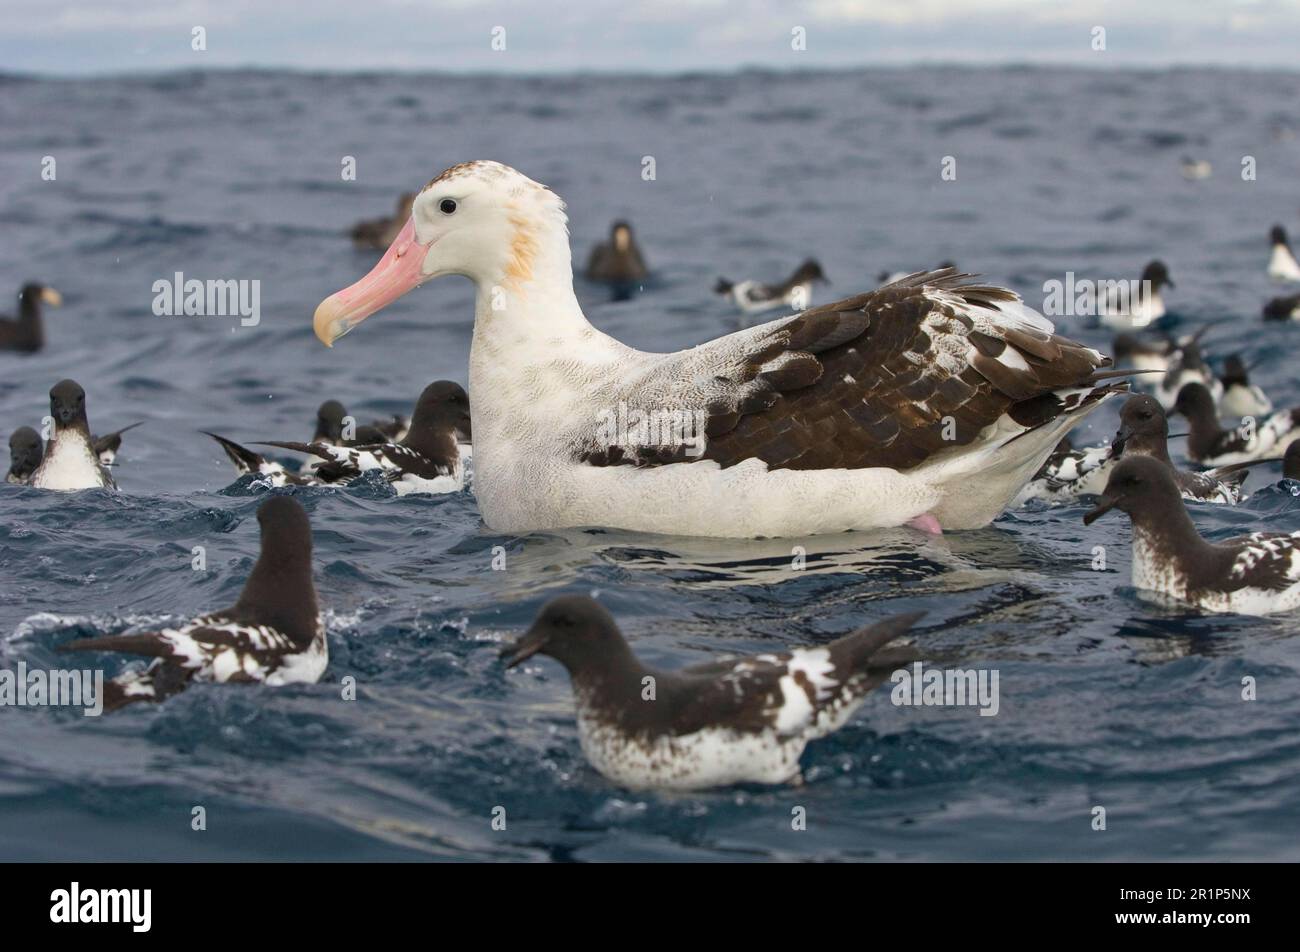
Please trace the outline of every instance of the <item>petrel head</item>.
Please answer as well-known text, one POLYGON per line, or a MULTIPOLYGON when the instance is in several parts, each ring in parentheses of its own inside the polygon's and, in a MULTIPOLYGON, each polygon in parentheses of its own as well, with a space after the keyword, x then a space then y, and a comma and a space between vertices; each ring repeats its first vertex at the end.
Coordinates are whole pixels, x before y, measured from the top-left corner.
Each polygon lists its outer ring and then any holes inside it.
POLYGON ((69 378, 58 382, 50 391, 50 415, 54 419, 57 429, 76 425, 79 421, 84 427, 86 420, 85 391, 79 384, 69 378))
POLYGON ((1283 467, 1283 474, 1287 479, 1300 480, 1300 441, 1295 441, 1289 445, 1284 456, 1283 467))
POLYGON ((1173 412, 1181 414, 1189 420, 1214 419, 1216 415, 1214 399, 1208 388, 1199 382, 1190 382, 1183 385, 1178 392, 1173 412))
POLYGON ((435 382, 426 387, 419 397, 412 417, 411 431, 431 429, 441 432, 463 434, 466 440, 472 440, 472 433, 469 398, 464 389, 458 383, 443 380, 435 382))
POLYGON ((315 431, 313 435, 313 441, 325 441, 333 443, 337 443, 342 440, 343 422, 348 412, 338 400, 326 400, 318 409, 315 431))
POLYGON ((810 258, 801 263, 792 277, 793 283, 799 284, 814 281, 829 283, 818 260, 810 258))
POLYGON ((1168 436, 1168 424, 1166 415, 1159 402, 1149 395, 1136 395, 1129 398, 1120 411, 1121 424, 1112 443, 1112 450, 1115 456, 1120 456, 1130 441, 1147 445, 1166 440, 1168 436))
POLYGON ((1111 473, 1099 504, 1084 516, 1084 524, 1090 524, 1112 509, 1117 508, 1133 517, 1135 513, 1152 509, 1154 503, 1171 501, 1181 507, 1180 492, 1174 480, 1172 468, 1168 464, 1148 456, 1130 456, 1122 459, 1111 473))
POLYGON ((39 465, 43 456, 43 444, 40 436, 32 427, 23 426, 14 431, 9 438, 9 444, 11 459, 10 474, 15 477, 21 479, 31 475, 39 465))
POLYGON ((363 279, 323 300, 314 314, 316 335, 328 346, 370 316, 429 279, 450 274, 466 275, 482 289, 500 288, 507 294, 531 282, 542 267, 570 268, 564 203, 549 189, 508 166, 493 161, 474 161, 451 167, 430 181, 413 201, 411 216, 379 263, 363 279))
POLYGON ((23 286, 20 292, 20 300, 25 306, 33 307, 42 303, 56 307, 62 305, 62 296, 58 291, 51 287, 38 283, 30 282, 23 286))
POLYGON ((1270 231, 1270 241, 1272 245, 1288 245, 1288 239, 1285 229, 1279 224, 1272 227, 1270 231))
POLYGON ((1142 273, 1141 280, 1145 282, 1150 282, 1153 291, 1157 291, 1164 286, 1175 287, 1174 283, 1170 278, 1166 265, 1159 259, 1148 262, 1142 273))
POLYGON ((546 604, 526 633, 516 643, 503 647, 501 654, 508 667, 514 667, 535 654, 545 654, 562 663, 572 673, 582 668, 586 663, 629 652, 613 618, 606 609, 590 597, 571 595, 554 598, 546 604))

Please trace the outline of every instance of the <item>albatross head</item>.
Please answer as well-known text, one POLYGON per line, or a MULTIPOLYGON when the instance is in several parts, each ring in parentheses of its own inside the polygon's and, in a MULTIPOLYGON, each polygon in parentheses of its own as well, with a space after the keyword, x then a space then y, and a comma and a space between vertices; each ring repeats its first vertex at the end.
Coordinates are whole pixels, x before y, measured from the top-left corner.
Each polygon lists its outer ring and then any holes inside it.
POLYGON ((372 314, 429 279, 450 274, 466 275, 480 287, 517 290, 535 280, 541 271, 569 271, 560 277, 572 280, 563 202, 553 192, 510 167, 491 161, 476 161, 453 166, 431 180, 414 199, 410 218, 378 264, 363 279, 323 300, 314 314, 314 330, 327 347, 372 314))

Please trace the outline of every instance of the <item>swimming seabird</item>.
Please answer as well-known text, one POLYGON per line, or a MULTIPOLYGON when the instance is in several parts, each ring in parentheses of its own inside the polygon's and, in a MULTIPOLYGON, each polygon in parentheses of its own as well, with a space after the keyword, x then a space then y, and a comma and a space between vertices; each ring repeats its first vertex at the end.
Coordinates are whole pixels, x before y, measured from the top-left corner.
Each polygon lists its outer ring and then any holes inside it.
POLYGON ((1142 273, 1136 292, 1136 301, 1128 294, 1113 292, 1099 302, 1100 319, 1102 324, 1109 327, 1125 329, 1143 328, 1160 319, 1167 313, 1161 292, 1162 287, 1175 287, 1163 262, 1159 260, 1153 260, 1147 264, 1142 273))
POLYGON ((41 312, 41 305, 60 306, 63 298, 55 289, 38 283, 28 283, 19 291, 18 318, 0 317, 0 350, 11 350, 26 353, 38 352, 44 345, 44 336, 41 312))
POLYGON ((1238 417, 1261 416, 1272 412, 1273 404, 1259 386, 1250 383, 1248 377, 1248 369, 1238 354, 1232 354, 1225 359, 1223 370, 1219 378, 1223 388, 1223 396, 1217 401, 1219 409, 1226 415, 1238 417))
POLYGON ((1285 478, 1293 480, 1300 480, 1300 441, 1295 441, 1290 444, 1285 453, 1283 461, 1283 474, 1285 478))
POLYGON ((1115 355, 1115 366, 1120 367, 1131 367, 1135 370, 1157 370, 1163 372, 1169 369, 1169 361, 1176 358, 1179 348, 1178 341, 1166 333, 1160 340, 1144 340, 1135 334, 1117 334, 1111 344, 1111 353, 1115 355))
POLYGON ((1232 430, 1222 428, 1211 393, 1200 383, 1188 383, 1179 393, 1174 411, 1188 419, 1190 431, 1187 447, 1187 456, 1200 465, 1220 465, 1282 456, 1288 446, 1300 437, 1300 407, 1278 411, 1261 420, 1250 419, 1232 430))
POLYGON ((1154 394, 1166 411, 1172 410, 1183 387, 1192 383, 1200 384, 1207 389, 1216 405, 1223 395, 1224 385, 1215 375, 1204 359, 1198 340, 1199 334, 1186 342, 1172 355, 1165 373, 1157 378, 1154 394))
POLYGON ((1136 587, 1173 597, 1208 611, 1260 615, 1289 610, 1300 605, 1300 533, 1285 534, 1255 533, 1216 545, 1201 538, 1186 509, 1170 469, 1150 456, 1123 459, 1114 469, 1099 504, 1084 516, 1087 525, 1114 507, 1128 514, 1132 523, 1132 583, 1136 587))
POLYGON ((1271 251, 1267 269, 1268 278, 1276 282, 1300 282, 1300 267, 1290 247, 1285 229, 1280 225, 1274 225, 1270 232, 1271 251))
POLYGON ((322 442, 304 443, 267 440, 265 444, 316 456, 320 461, 313 471, 313 477, 325 483, 348 482, 371 470, 381 470, 399 495, 410 493, 436 494, 459 491, 464 487, 464 466, 460 457, 457 433, 472 431, 468 396, 460 385, 450 381, 438 381, 425 388, 416 404, 409 432, 400 443, 377 441, 338 446, 322 442))
POLYGON ((126 653, 154 659, 143 672, 126 672, 105 684, 104 711, 111 711, 136 701, 159 702, 183 690, 193 682, 285 684, 317 682, 328 665, 328 646, 312 578, 312 537, 307 513, 297 501, 287 496, 274 496, 261 504, 256 515, 261 529, 261 551, 237 602, 230 608, 202 615, 177 627, 140 633, 74 640, 60 647, 60 651, 90 651, 126 653))
POLYGON ((82 387, 73 380, 65 379, 56 384, 50 391, 50 415, 54 422, 54 434, 45 451, 43 459, 32 475, 31 484, 38 488, 65 491, 104 487, 116 490, 116 485, 108 469, 101 463, 94 446, 87 419, 85 393, 82 387))
POLYGON ((1113 469, 1121 458, 1140 455, 1155 458, 1169 467, 1184 499, 1203 502, 1234 505, 1240 501, 1242 485, 1248 475, 1244 468, 1230 466, 1198 473, 1178 469, 1169 456, 1167 442, 1169 436, 1167 417, 1159 402, 1149 395, 1141 394, 1129 397, 1120 411, 1120 426, 1110 443, 1075 449, 1065 439, 1022 493, 1018 503, 1038 498, 1050 502, 1070 502, 1081 496, 1101 494, 1113 469))
POLYGON ((416 193, 402 193, 399 198, 394 215, 381 218, 362 221, 353 226, 350 233, 353 243, 359 247, 386 249, 393 241, 411 214, 411 207, 416 193))
POLYGON ((1263 308, 1263 317, 1265 321, 1277 320, 1281 321, 1294 320, 1300 320, 1300 294, 1272 299, 1263 308))
POLYGON ((1082 495, 1101 493, 1115 456, 1111 443, 1075 448, 1068 437, 1062 439, 1040 469, 1017 497, 1012 506, 1018 506, 1035 499, 1053 503, 1071 501, 1082 495))
POLYGON ((91 441, 94 452, 100 463, 106 467, 114 465, 121 447, 123 434, 143 424, 144 421, 139 421, 101 437, 92 435, 91 441))
POLYGON ((1111 464, 1105 468, 1107 480, 1115 462, 1122 458, 1145 456, 1158 460, 1169 468, 1184 499, 1209 503, 1236 505, 1241 499, 1242 485, 1249 474, 1245 469, 1229 466, 1202 472, 1192 472, 1176 467, 1168 452, 1169 427, 1166 414, 1158 401, 1148 395, 1134 395, 1127 400, 1120 412, 1120 426, 1111 445, 1111 464))
POLYGON ((617 298, 626 298, 634 291, 637 285, 645 281, 649 273, 629 222, 619 220, 611 224, 609 240, 596 245, 592 250, 587 264, 586 277, 591 281, 611 285, 617 298))
POLYGON ((362 320, 430 278, 450 273, 468 275, 479 287, 469 381, 475 409, 476 496, 486 525, 501 533, 589 525, 713 537, 792 536, 913 524, 931 530, 984 526, 1003 511, 1067 431, 1124 384, 1108 382, 1110 359, 1062 336, 1011 291, 967 282, 971 275, 935 272, 743 330, 679 353, 637 352, 590 326, 575 299, 564 203, 551 191, 498 162, 471 162, 448 169, 422 190, 403 233, 369 275, 320 303, 313 322, 320 340, 330 345, 362 320))
POLYGON ((6 476, 6 482, 19 485, 27 485, 43 457, 44 444, 38 432, 31 427, 23 426, 15 430, 9 437, 9 444, 11 463, 6 476))
POLYGON ((241 475, 255 474, 260 482, 264 482, 271 487, 278 488, 291 485, 304 486, 322 485, 321 481, 309 473, 301 473, 291 472, 287 467, 227 438, 208 431, 200 431, 218 443, 241 475))
POLYGON ((751 279, 735 283, 719 277, 714 289, 715 293, 729 296, 738 308, 749 314, 760 313, 782 307, 793 307, 800 311, 810 306, 812 283, 827 281, 818 262, 814 259, 807 259, 799 265, 787 279, 777 284, 765 284, 751 279))
POLYGON ((740 783, 778 784, 801 781, 799 761, 807 743, 843 727, 873 689, 889 679, 893 671, 919 658, 909 646, 890 646, 920 618, 920 613, 897 616, 861 629, 824 646, 713 661, 670 672, 649 669, 634 655, 607 609, 585 596, 561 596, 548 602, 524 636, 501 652, 510 668, 541 652, 561 663, 570 675, 576 707, 580 745, 589 763, 611 782, 630 789, 694 790, 740 783), (647 683, 654 687, 647 700, 647 683))

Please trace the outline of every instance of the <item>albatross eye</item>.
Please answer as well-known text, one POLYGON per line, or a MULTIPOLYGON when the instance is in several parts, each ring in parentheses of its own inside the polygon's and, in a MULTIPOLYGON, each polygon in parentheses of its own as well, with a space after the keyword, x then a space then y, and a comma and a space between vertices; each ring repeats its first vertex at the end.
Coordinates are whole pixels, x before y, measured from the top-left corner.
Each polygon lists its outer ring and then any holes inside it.
POLYGON ((449 199, 443 199, 439 204, 439 208, 442 213, 449 215, 454 213, 457 208, 457 204, 454 200, 447 198, 449 199))

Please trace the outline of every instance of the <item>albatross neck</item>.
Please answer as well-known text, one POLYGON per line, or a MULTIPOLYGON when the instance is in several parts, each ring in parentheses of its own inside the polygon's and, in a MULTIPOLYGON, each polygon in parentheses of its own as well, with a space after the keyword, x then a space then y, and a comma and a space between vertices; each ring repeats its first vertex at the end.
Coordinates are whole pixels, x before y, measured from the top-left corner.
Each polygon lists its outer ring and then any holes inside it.
POLYGON ((567 234, 539 232, 533 240, 522 263, 518 254, 497 271, 476 280, 475 325, 471 361, 484 360, 516 365, 550 359, 558 349, 575 359, 592 358, 601 361, 624 354, 630 349, 594 328, 584 316, 574 291, 572 266, 567 234))

